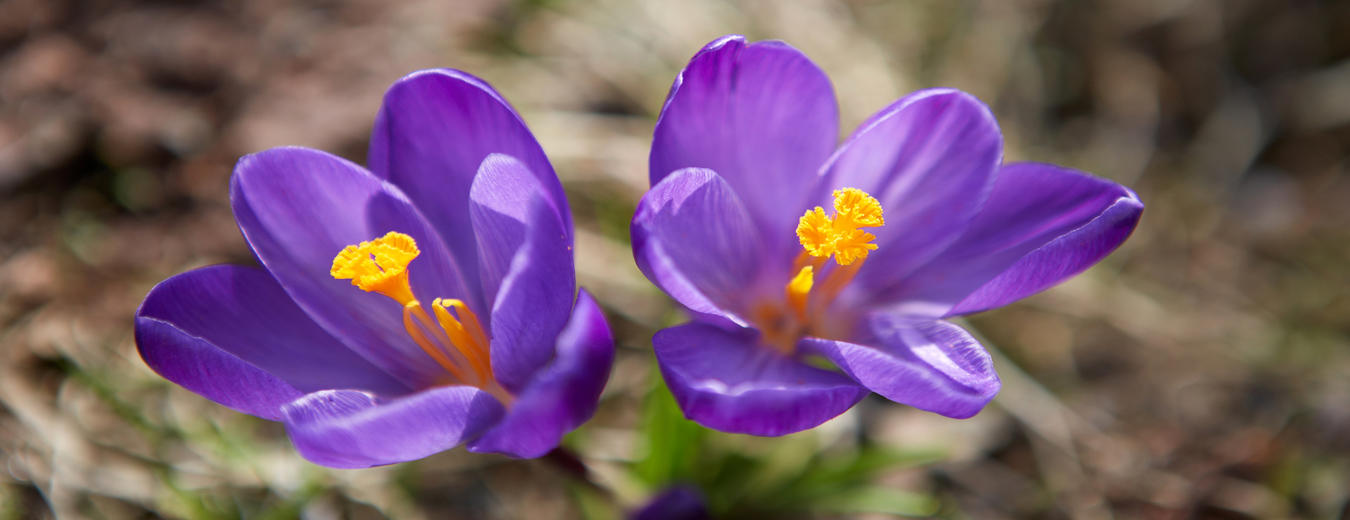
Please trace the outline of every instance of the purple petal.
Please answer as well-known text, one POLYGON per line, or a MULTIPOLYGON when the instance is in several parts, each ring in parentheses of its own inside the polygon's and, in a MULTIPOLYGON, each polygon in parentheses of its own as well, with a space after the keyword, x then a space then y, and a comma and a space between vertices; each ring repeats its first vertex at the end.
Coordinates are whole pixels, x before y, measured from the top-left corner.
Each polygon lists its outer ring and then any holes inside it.
POLYGON ((833 91, 828 78, 808 57, 783 42, 767 41, 747 45, 744 37, 733 35, 716 40, 697 53, 676 79, 656 125, 650 157, 650 181, 653 186, 677 170, 690 167, 705 168, 717 171, 740 197, 775 248, 788 243, 819 169, 833 150, 838 138, 838 113, 833 91))
POLYGON ((485 159, 471 189, 471 214, 480 256, 480 272, 485 293, 492 299, 490 327, 492 333, 491 360, 496 378, 507 390, 519 391, 554 354, 556 338, 569 319, 575 291, 575 275, 572 252, 565 221, 561 219, 536 179, 523 164, 511 157, 494 154, 485 159))
POLYGON ((540 146, 514 109, 485 81, 463 72, 449 69, 415 71, 389 88, 375 123, 368 158, 371 171, 400 187, 443 236, 468 279, 476 279, 477 260, 468 207, 470 186, 480 165, 489 154, 500 153, 517 158, 534 174, 567 225, 570 243, 571 218, 561 186, 553 169, 540 146))
POLYGON ((766 270, 778 271, 766 263, 761 238, 735 191, 714 171, 702 169, 685 169, 674 173, 649 190, 639 203, 631 227, 634 256, 638 266, 650 280, 690 310, 706 318, 742 325, 748 323, 740 315, 756 294, 756 281, 766 270))
POLYGON ((841 375, 809 366, 780 354, 769 347, 758 343, 756 337, 749 332, 735 333, 695 322, 662 330, 653 337, 653 344, 665 380, 687 418, 710 428, 728 432, 767 436, 779 436, 812 428, 846 411, 866 395, 867 391, 841 375))
POLYGON ((392 400, 384 400, 367 393, 348 390, 327 390, 308 394, 283 407, 284 423, 293 443, 302 456, 314 463, 335 468, 361 468, 415 460, 449 449, 476 435, 497 421, 502 415, 502 407, 490 394, 466 385, 434 388, 392 400))
POLYGON ((1001 160, 1002 138, 994 118, 986 106, 968 94, 948 89, 930 89, 907 95, 871 118, 846 141, 832 159, 817 203, 830 209, 830 190, 845 187, 859 188, 877 198, 883 206, 885 226, 868 230, 876 234, 878 249, 866 260, 869 265, 860 271, 855 286, 885 287, 915 270, 956 240, 979 210, 995 178, 1001 160))
POLYGON ((135 326, 135 338, 142 358, 151 369, 165 378, 201 396, 240 412, 271 420, 279 420, 281 406, 304 394, 281 379, 202 339, 183 332, 169 323, 153 319, 138 317, 135 326))
POLYGON ((702 495, 697 489, 685 486, 674 486, 653 497, 645 506, 629 515, 629 520, 706 520, 711 518, 702 495))
POLYGON ((875 346, 809 337, 798 344, 803 351, 824 356, 863 386, 893 401, 954 418, 967 418, 977 413, 996 395, 1001 386, 989 355, 968 333, 956 325, 943 321, 915 321, 884 315, 874 315, 870 320, 875 346))
POLYGON ((582 424, 592 416, 609 375, 614 354, 614 343, 609 327, 599 306, 589 294, 582 290, 577 297, 576 307, 569 322, 556 341, 557 358, 520 392, 503 420, 468 446, 469 451, 501 453, 522 458, 539 457, 558 446, 563 436, 582 424))
POLYGON ((955 244, 895 286, 876 290, 873 301, 901 314, 932 317, 974 312, 1000 306, 1043 289, 1086 269, 1120 245, 1133 229, 1142 212, 1142 205, 1130 189, 1069 169, 1047 164, 1021 163, 1004 167, 982 212, 955 244))
POLYGON ((401 305, 384 296, 359 290, 348 281, 330 277, 332 258, 347 245, 377 238, 392 230, 411 235, 417 242, 422 254, 408 267, 413 289, 419 297, 468 297, 454 263, 439 236, 399 190, 356 165, 323 152, 300 148, 279 148, 244 157, 236 167, 231 183, 232 205, 241 230, 260 261, 299 306, 321 326, 349 348, 414 388, 426 386, 444 375, 440 368, 410 339, 403 326, 401 305))
POLYGON ((1132 233, 1142 214, 1144 204, 1128 188, 1069 169, 1047 164, 1022 163, 1006 166, 985 209, 959 243, 960 248, 950 257, 945 254, 940 257, 951 264, 964 266, 960 271, 948 274, 951 278, 981 280, 994 277, 963 299, 947 314, 968 314, 1002 306, 1045 289, 1085 270, 1112 252, 1132 233))
POLYGON ((227 264, 196 269, 165 280, 152 289, 136 314, 138 349, 148 365, 166 378, 217 402, 275 420, 280 406, 310 391, 335 388, 352 388, 396 395, 412 390, 351 351, 313 322, 263 270, 227 264))

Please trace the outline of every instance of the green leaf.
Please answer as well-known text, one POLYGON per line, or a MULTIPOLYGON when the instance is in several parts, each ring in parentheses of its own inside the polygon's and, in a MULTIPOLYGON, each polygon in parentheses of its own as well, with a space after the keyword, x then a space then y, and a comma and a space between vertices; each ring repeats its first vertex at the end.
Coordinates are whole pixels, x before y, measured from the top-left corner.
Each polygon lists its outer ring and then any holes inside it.
POLYGON ((706 434, 706 430, 685 418, 673 396, 663 383, 657 365, 652 363, 653 384, 644 401, 640 437, 644 442, 645 454, 635 465, 634 471, 641 480, 653 489, 659 489, 673 483, 694 481, 700 445, 706 434))
POLYGON ((832 513, 881 513, 917 517, 928 517, 938 513, 938 501, 929 495, 877 486, 867 486, 824 498, 816 503, 815 511, 832 513))

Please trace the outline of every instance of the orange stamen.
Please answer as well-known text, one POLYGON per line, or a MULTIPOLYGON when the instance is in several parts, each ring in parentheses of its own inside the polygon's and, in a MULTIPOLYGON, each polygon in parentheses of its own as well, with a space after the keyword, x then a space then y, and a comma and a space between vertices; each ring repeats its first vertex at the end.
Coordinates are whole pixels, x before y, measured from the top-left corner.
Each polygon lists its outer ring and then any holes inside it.
POLYGON ((436 318, 428 314, 413 292, 409 279, 408 266, 420 253, 414 240, 405 234, 392 231, 379 238, 346 247, 335 256, 330 274, 336 279, 350 279, 353 285, 365 291, 378 293, 394 300, 403 306, 403 321, 406 331, 419 348, 448 373, 455 382, 476 386, 492 393, 505 403, 513 399, 494 379, 491 365, 490 340, 476 314, 461 300, 436 298, 431 306, 436 318))

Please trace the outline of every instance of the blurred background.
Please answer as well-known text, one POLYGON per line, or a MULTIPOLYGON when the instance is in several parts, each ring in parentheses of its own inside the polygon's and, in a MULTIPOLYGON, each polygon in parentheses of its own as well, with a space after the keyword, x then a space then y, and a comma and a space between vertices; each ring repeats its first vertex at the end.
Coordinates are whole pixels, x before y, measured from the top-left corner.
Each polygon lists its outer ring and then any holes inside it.
POLYGON ((0 0, 0 518, 617 518, 672 482, 691 484, 723 518, 886 518, 888 514, 969 518, 1348 518, 1350 508, 1350 2, 1299 0, 930 0, 924 1, 492 0, 220 1, 0 0), (1006 387, 992 405, 972 420, 952 421, 873 398, 813 432, 770 440, 711 433, 682 420, 654 371, 649 336, 682 317, 635 269, 628 246, 628 218, 647 185, 646 157, 654 120, 675 74, 703 43, 732 32, 786 40, 814 59, 833 79, 846 133, 875 110, 918 87, 945 86, 967 90, 990 104, 1007 138, 1006 158, 1065 164, 1133 187, 1148 206, 1135 236, 1099 266, 1054 290, 969 320, 993 352, 1006 387), (277 425, 227 410, 158 378, 141 363, 131 337, 132 314, 152 284, 173 274, 212 263, 252 261, 227 205, 227 179, 238 156, 282 144, 316 147, 361 162, 384 88, 409 71, 445 65, 486 78, 519 109, 556 166, 576 212, 579 279, 608 307, 620 353, 597 417, 567 440, 590 468, 592 487, 550 464, 451 451, 411 464, 360 471, 331 471, 302 461, 277 425))

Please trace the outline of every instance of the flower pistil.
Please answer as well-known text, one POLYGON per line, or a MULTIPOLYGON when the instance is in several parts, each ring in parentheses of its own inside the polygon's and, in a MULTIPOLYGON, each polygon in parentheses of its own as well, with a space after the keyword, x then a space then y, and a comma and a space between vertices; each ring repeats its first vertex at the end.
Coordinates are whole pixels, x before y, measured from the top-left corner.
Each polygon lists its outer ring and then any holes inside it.
POLYGON ((806 253, 823 261, 833 255, 840 266, 848 266, 856 261, 865 260, 871 250, 876 250, 878 245, 871 243, 875 236, 859 228, 884 226, 881 204, 874 197, 857 188, 844 188, 834 191, 835 217, 826 216, 824 209, 818 206, 806 212, 799 220, 796 232, 806 253))
POLYGON ((767 342, 790 354, 798 338, 812 329, 813 317, 831 304, 841 291, 852 281, 870 252, 877 249, 874 235, 861 229, 884 226, 882 206, 877 199, 857 188, 843 188, 833 191, 834 216, 829 216, 820 205, 806 211, 798 222, 796 232, 803 249, 794 262, 792 277, 785 287, 786 305, 791 311, 790 316, 771 305, 761 305, 756 310, 756 318, 767 342), (837 265, 831 268, 825 265, 832 256, 837 265), (824 272, 823 280, 817 283, 817 276, 824 272))
POLYGON ((491 392, 504 402, 510 398, 493 379, 488 337, 476 314, 461 300, 437 298, 431 304, 434 319, 416 297, 410 284, 408 266, 420 253, 414 239, 406 234, 391 231, 381 237, 346 247, 335 256, 330 273, 336 279, 349 279, 353 285, 364 291, 381 294, 399 303, 403 308, 403 323, 408 334, 421 349, 452 376, 452 382, 472 385, 491 392))

